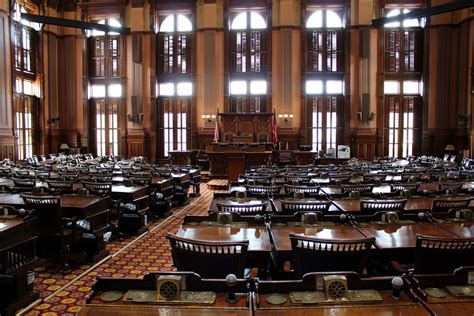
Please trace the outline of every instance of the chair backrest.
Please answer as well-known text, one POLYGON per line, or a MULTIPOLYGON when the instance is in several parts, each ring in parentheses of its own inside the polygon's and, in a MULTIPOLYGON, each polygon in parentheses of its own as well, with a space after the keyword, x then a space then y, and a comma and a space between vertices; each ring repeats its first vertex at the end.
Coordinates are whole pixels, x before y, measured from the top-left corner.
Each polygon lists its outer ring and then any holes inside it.
POLYGON ((320 188, 316 186, 309 186, 289 185, 284 185, 285 193, 288 194, 297 192, 307 194, 318 194, 320 188))
POLYGON ((30 189, 34 187, 36 183, 36 181, 35 179, 21 178, 23 179, 17 178, 12 178, 13 181, 15 186, 16 187, 24 189, 30 189))
POLYGON ((39 235, 53 235, 58 232, 62 230, 62 211, 60 203, 60 196, 48 196, 28 195, 24 194, 22 197, 27 208, 36 210, 36 216, 38 223, 37 227, 39 235))
POLYGON ((474 266, 474 238, 441 238, 421 235, 417 235, 417 238, 415 254, 415 274, 428 274, 451 273, 456 269, 462 266, 474 266))
POLYGON ((408 179, 415 179, 417 180, 421 178, 422 174, 423 173, 411 172, 405 172, 401 174, 401 177, 403 180, 408 179))
POLYGON ((234 274, 239 278, 244 277, 244 272, 249 242, 248 240, 242 241, 223 242, 211 241, 203 241, 184 238, 167 233, 166 237, 169 241, 171 246, 173 262, 178 271, 192 271, 197 273, 203 278, 218 278, 223 279, 229 274, 234 274))
POLYGON ((357 191, 361 193, 371 193, 374 187, 374 185, 372 184, 361 184, 357 185, 342 185, 341 187, 341 191, 343 194, 355 191, 357 191))
POLYGON ((394 192, 399 191, 403 191, 407 190, 413 192, 419 191, 418 190, 420 185, 419 183, 399 183, 395 184, 391 184, 391 191, 394 192))
POLYGON ((62 190, 67 191, 72 191, 73 189, 73 184, 75 184, 71 181, 63 181, 47 180, 48 186, 49 188, 54 189, 62 190))
POLYGON ((366 214, 373 214, 380 211, 394 211, 403 212, 407 201, 406 199, 396 199, 392 200, 360 200, 360 207, 361 213, 366 214))
POLYGON ((87 189, 93 192, 98 193, 99 191, 103 191, 105 193, 110 192, 112 188, 112 183, 110 182, 91 182, 83 181, 82 183, 85 189, 87 189))
POLYGON ((369 251, 375 243, 375 238, 369 238, 350 240, 334 240, 322 239, 293 234, 290 234, 290 238, 292 247, 292 264, 296 278, 300 278, 305 274, 309 272, 344 271, 354 271, 362 275, 368 259, 369 251))
POLYGON ((281 200, 282 211, 282 215, 292 215, 297 212, 320 212, 326 214, 329 210, 332 201, 295 201, 281 200))
POLYGON ((306 182, 310 182, 311 178, 311 176, 307 175, 286 175, 284 178, 286 182, 297 181, 306 182))
POLYGON ((462 187, 464 183, 462 182, 442 182, 444 183, 440 183, 440 185, 439 190, 442 191, 449 189, 460 190, 462 187))
POLYGON ((267 186, 251 185, 247 185, 246 188, 247 192, 254 194, 277 194, 280 192, 281 186, 267 186))
POLYGON ((217 207, 219 212, 223 212, 238 213, 245 215, 250 215, 263 214, 266 212, 267 208, 267 203, 263 202, 262 203, 250 204, 225 204, 217 203, 217 207))
POLYGON ((457 200, 456 200, 434 199, 432 203, 431 212, 446 212, 450 210, 450 209, 459 208, 466 208, 470 205, 471 198, 465 198, 467 199, 457 200))

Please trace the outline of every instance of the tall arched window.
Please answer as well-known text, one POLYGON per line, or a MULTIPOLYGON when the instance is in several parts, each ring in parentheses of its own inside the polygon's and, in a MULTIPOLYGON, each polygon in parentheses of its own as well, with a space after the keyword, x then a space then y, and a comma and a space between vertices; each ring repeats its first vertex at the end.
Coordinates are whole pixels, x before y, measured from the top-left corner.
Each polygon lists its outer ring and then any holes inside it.
POLYGON ((40 81, 37 64, 38 56, 38 42, 40 26, 38 23, 34 23, 21 19, 21 13, 39 13, 39 9, 28 3, 21 1, 16 1, 13 8, 13 36, 12 41, 13 47, 14 73, 14 78, 15 82, 13 94, 15 118, 14 125, 15 133, 17 137, 17 155, 18 159, 23 159, 31 157, 34 153, 36 144, 35 140, 38 121, 39 104, 40 90, 40 81))
MULTIPOLYGON (((125 91, 122 80, 123 74, 123 44, 122 39, 118 33, 93 30, 87 33, 90 36, 89 41, 89 92, 91 120, 90 124, 92 132, 91 135, 95 140, 92 147, 94 147, 98 156, 119 154, 119 138, 121 126, 120 122, 124 119, 120 114, 124 104, 125 91)), ((121 26, 120 20, 113 18, 100 18, 96 23, 114 26, 121 26)))
POLYGON ((159 152, 164 156, 168 156, 170 150, 186 150, 191 142, 192 106, 194 91, 194 83, 192 77, 192 63, 193 23, 189 12, 181 12, 177 13, 163 13, 158 15, 157 34, 158 43, 157 100, 158 108, 159 152))
POLYGON ((336 148, 337 144, 341 143, 343 120, 344 88, 343 73, 344 69, 343 48, 343 31, 344 23, 342 10, 313 8, 308 10, 305 26, 306 30, 305 53, 305 90, 308 128, 313 150, 325 150, 329 148, 336 148))
POLYGON ((228 89, 230 98, 229 107, 228 111, 238 113, 252 113, 267 112, 272 109, 267 105, 267 100, 266 96, 268 91, 266 74, 268 69, 267 62, 267 17, 265 12, 256 10, 257 11, 245 11, 231 12, 229 24, 230 48, 230 80, 228 89))
MULTIPOLYGON (((416 19, 409 19, 399 22, 385 23, 383 32, 384 46, 384 138, 384 153, 391 157, 405 157, 420 153, 421 127, 421 113, 423 85, 422 80, 422 57, 423 35, 422 27, 425 21, 416 19)), ((409 12, 411 9, 390 7, 385 10, 385 16, 389 17, 409 12)))

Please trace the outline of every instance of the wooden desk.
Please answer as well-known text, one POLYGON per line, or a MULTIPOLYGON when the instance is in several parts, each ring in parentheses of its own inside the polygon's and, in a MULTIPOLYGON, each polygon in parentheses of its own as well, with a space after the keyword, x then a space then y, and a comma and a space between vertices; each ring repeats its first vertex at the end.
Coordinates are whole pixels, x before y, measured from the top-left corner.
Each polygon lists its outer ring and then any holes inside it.
MULTIPOLYGON (((437 198, 428 197, 424 196, 413 196, 408 198, 404 210, 411 213, 421 211, 430 211, 432 206, 433 200, 437 198)), ((336 199, 332 202, 340 209, 345 212, 354 213, 360 212, 360 199, 336 199)), ((443 197, 439 197, 437 199, 447 200, 462 200, 467 198, 470 196, 462 195, 457 196, 443 197)))
POLYGON ((148 210, 148 204, 149 194, 147 186, 132 186, 128 187, 123 185, 112 185, 111 197, 124 203, 133 203, 136 207, 136 213, 130 214, 119 214, 119 230, 122 232, 140 235, 148 229, 147 224, 146 213, 148 210))
POLYGON ((474 301, 467 301, 459 302, 461 301, 451 302, 445 302, 427 303, 428 307, 434 314, 439 316, 444 315, 474 315, 474 301))
POLYGON ((334 225, 336 226, 324 227, 271 227, 270 232, 276 251, 284 258, 289 258, 291 254, 291 242, 289 237, 290 233, 299 234, 306 236, 325 239, 336 240, 350 240, 364 238, 366 237, 354 227, 346 225, 334 225))
MULTIPOLYGON (((169 306, 163 306, 139 304, 131 305, 124 304, 117 308, 117 306, 111 306, 108 304, 104 304, 100 305, 87 305, 82 307, 78 315, 85 316, 123 316, 127 315, 134 316, 147 316, 151 315, 164 316, 218 316, 222 315, 231 316, 252 316, 252 312, 245 309, 238 310, 232 309, 214 307, 210 308, 205 306, 201 307, 197 305, 190 307, 184 307, 168 305, 169 306)), ((225 300, 225 298, 221 298, 220 300, 225 300)))
POLYGON ((456 237, 461 238, 474 238, 474 222, 470 221, 472 222, 452 222, 438 223, 435 225, 455 235, 456 237))
POLYGON ((123 315, 162 315, 160 316, 181 315, 202 316, 206 315, 217 316, 221 315, 232 316, 252 316, 252 310, 251 303, 247 301, 247 280, 242 279, 238 280, 234 288, 238 301, 234 303, 229 303, 226 301, 227 295, 227 287, 224 280, 203 280, 196 274, 188 272, 177 272, 173 273, 156 273, 148 274, 142 279, 124 279, 102 278, 97 280, 92 289, 92 293, 86 302, 86 305, 80 310, 79 315, 95 315, 99 316, 108 315, 112 316, 123 315), (210 291, 215 292, 216 296, 215 302, 209 305, 169 303, 165 302, 157 303, 138 303, 124 302, 123 298, 113 302, 105 302, 100 299, 101 295, 109 291, 118 291, 123 295, 129 290, 156 290, 156 278, 160 276, 166 277, 168 275, 183 276, 182 282, 186 291, 210 291))
POLYGON ((104 241, 104 235, 109 229, 110 198, 106 197, 86 196, 76 195, 63 195, 60 199, 61 207, 63 212, 63 216, 68 217, 77 217, 81 219, 85 219, 90 222, 91 227, 91 231, 96 237, 94 247, 96 251, 88 253, 92 262, 97 262, 109 254, 109 252, 106 248, 106 244, 104 241))
POLYGON ((188 165, 192 162, 191 161, 190 157, 193 151, 191 150, 172 150, 174 151, 169 151, 171 162, 174 165, 184 166, 188 165))
POLYGON ((457 316, 458 315, 474 315, 474 298, 466 296, 456 296, 450 293, 445 287, 448 286, 458 286, 467 285, 471 278, 468 276, 474 272, 472 267, 467 267, 458 269, 451 274, 446 274, 414 275, 414 277, 418 282, 419 287, 426 293, 426 288, 440 288, 445 290, 448 295, 444 298, 435 298, 428 295, 425 303, 428 308, 436 315, 442 316, 447 315, 457 316))
POLYGON ((248 264, 250 268, 258 267, 259 268, 266 268, 268 263, 271 247, 269 235, 265 226, 257 226, 237 227, 236 225, 216 226, 197 225, 197 226, 183 224, 176 233, 177 236, 192 239, 207 241, 238 241, 247 240, 249 241, 247 265, 248 264))
POLYGON ((368 237, 375 237, 376 239, 375 245, 378 250, 391 254, 392 257, 403 256, 407 258, 414 259, 414 253, 416 246, 416 235, 418 234, 432 236, 436 237, 451 238, 455 237, 455 235, 431 223, 425 223, 423 222, 404 225, 390 224, 382 225, 372 224, 358 228, 362 234, 368 237))
MULTIPOLYGON (((98 261, 104 257, 109 253, 103 240, 104 233, 108 230, 109 224, 108 217, 110 210, 110 199, 106 197, 71 195, 64 195, 60 197, 60 202, 64 217, 76 217, 80 219, 85 219, 89 221, 91 225, 91 232, 96 236, 94 248, 96 251, 90 254, 90 259, 94 262, 98 261)), ((0 205, 8 205, 17 208, 22 208, 26 207, 20 194, 16 193, 14 194, 7 193, 3 194, 0 194, 0 205)))
POLYGON ((272 152, 269 151, 259 152, 231 151, 225 152, 205 151, 209 158, 210 166, 210 176, 213 178, 218 178, 229 179, 229 181, 236 181, 239 175, 243 173, 252 166, 259 165, 266 165, 271 158, 272 152))
POLYGON ((313 151, 292 151, 291 154, 292 158, 293 158, 297 165, 304 165, 313 164, 317 152, 313 151))
POLYGON ((39 298, 39 294, 33 291, 33 283, 28 283, 28 274, 37 258, 35 242, 36 242, 35 229, 35 218, 23 220, 22 218, 17 217, 10 219, 0 219, 0 274, 9 275, 13 277, 12 284, 15 288, 8 289, 2 288, 2 296, 12 295, 12 301, 6 306, 0 306, 0 313, 3 315, 12 315, 17 310, 31 303, 39 298))
POLYGON ((326 273, 311 273, 307 274, 300 280, 266 281, 262 279, 259 283, 259 295, 257 304, 256 315, 266 315, 270 316, 275 315, 322 316, 337 315, 356 316, 371 315, 384 316, 407 315, 411 316, 426 315, 430 315, 428 311, 422 305, 415 302, 403 291, 398 300, 391 297, 392 292, 390 284, 392 277, 361 278, 356 274, 340 272, 339 273, 331 272, 326 273), (321 291, 321 295, 325 295, 323 289, 323 277, 332 274, 345 275, 350 290, 361 290, 370 289, 378 291, 381 297, 381 301, 356 303, 344 302, 338 302, 315 304, 292 304, 289 294, 293 292, 306 291, 321 291), (273 293, 278 293, 286 298, 286 302, 280 305, 272 305, 266 302, 267 297, 273 293))
POLYGON ((398 301, 391 298, 389 291, 382 292, 383 302, 370 304, 348 304, 320 305, 316 304, 304 306, 305 305, 292 305, 289 298, 285 304, 278 306, 270 305, 264 301, 268 295, 264 294, 260 294, 260 305, 257 310, 256 315, 271 316, 275 315, 280 316, 288 315, 297 316, 327 316, 331 315, 354 316, 361 316, 365 315, 376 316, 427 316, 431 314, 420 305, 411 301, 405 297, 398 301))

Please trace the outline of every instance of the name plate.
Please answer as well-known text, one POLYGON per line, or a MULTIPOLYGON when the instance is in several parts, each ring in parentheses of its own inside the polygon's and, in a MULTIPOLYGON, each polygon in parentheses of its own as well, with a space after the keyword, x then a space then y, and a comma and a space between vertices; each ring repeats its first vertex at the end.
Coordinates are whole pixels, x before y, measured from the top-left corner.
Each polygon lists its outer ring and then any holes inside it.
POLYGON ((134 303, 151 304, 179 305, 190 305, 194 304, 205 305, 213 305, 216 299, 216 292, 203 292, 185 291, 181 291, 179 300, 157 300, 157 291, 151 291, 129 290, 125 295, 123 299, 124 302, 134 303))
POLYGON ((337 300, 327 299, 325 295, 322 291, 310 292, 290 292, 290 300, 292 304, 296 305, 319 304, 329 304, 352 303, 372 303, 379 302, 383 301, 381 294, 375 290, 348 290, 348 297, 343 299, 337 300))
POLYGON ((466 285, 468 286, 446 286, 446 288, 449 292, 455 296, 462 297, 474 297, 474 286, 470 285, 466 285))

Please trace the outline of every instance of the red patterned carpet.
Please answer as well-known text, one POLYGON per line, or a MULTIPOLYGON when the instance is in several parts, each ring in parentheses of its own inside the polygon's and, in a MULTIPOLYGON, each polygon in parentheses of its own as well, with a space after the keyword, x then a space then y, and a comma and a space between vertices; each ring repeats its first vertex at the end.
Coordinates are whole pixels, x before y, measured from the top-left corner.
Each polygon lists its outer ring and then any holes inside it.
POLYGON ((206 215, 212 196, 212 191, 208 190, 206 184, 201 184, 201 196, 192 199, 188 205, 174 210, 173 215, 166 219, 151 224, 149 232, 141 238, 135 241, 133 237, 121 242, 110 243, 108 247, 111 252, 112 257, 76 280, 75 279, 93 266, 89 264, 77 267, 71 274, 65 276, 51 268, 36 268, 35 290, 39 292, 41 298, 45 300, 25 315, 75 315, 85 303, 86 298, 90 291, 93 283, 97 276, 112 277, 134 277, 139 278, 151 271, 168 271, 173 270, 171 254, 169 250, 169 243, 163 235, 167 232, 176 232, 185 214, 200 215, 206 215), (65 289, 55 293, 66 285, 65 289))

